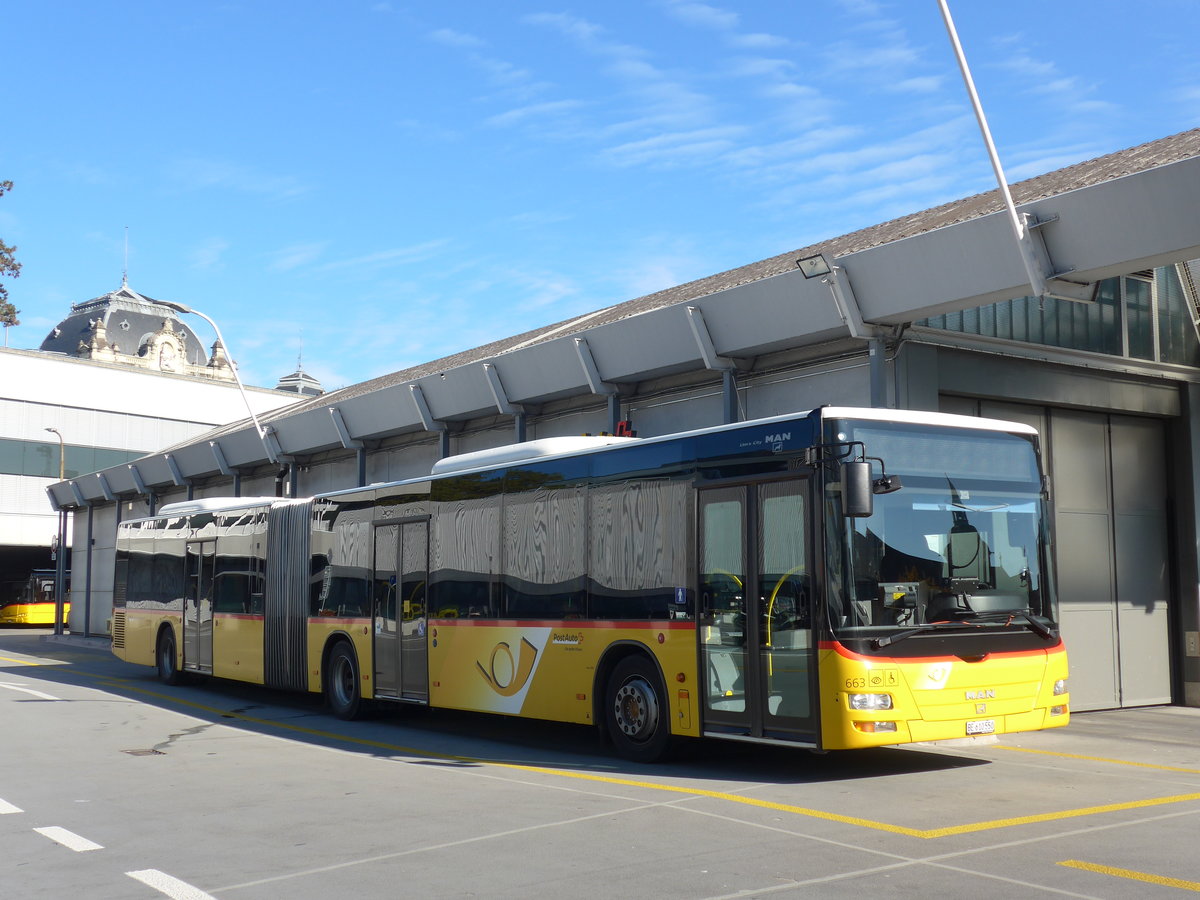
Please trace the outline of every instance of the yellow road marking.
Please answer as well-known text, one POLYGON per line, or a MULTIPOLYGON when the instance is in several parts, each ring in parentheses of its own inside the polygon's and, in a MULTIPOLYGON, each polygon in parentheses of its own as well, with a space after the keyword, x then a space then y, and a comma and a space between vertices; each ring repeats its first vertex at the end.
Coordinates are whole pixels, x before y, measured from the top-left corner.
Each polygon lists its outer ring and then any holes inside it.
POLYGON ((44 665, 43 663, 20 659, 2 656, 0 656, 0 662, 14 663, 19 665, 36 666, 44 665))
POLYGON ((553 776, 720 800, 742 805, 835 822, 922 839, 932 839, 1038 823, 1187 802, 1200 801, 1200 792, 994 820, 933 829, 919 829, 798 806, 773 802, 738 794, 615 777, 584 772, 513 763, 442 753, 314 729, 289 723, 259 718, 208 706, 174 696, 137 687, 127 681, 106 676, 98 676, 114 686, 222 717, 342 742, 416 756, 553 776))
POLYGON ((1200 769, 1187 768, 1109 758, 1067 753, 1062 752, 1001 745, 996 745, 996 749, 1086 761, 1175 772, 1189 774, 1200 774, 1200 769))
POLYGON ((1131 870, 1101 865, 1075 860, 1058 861, 1057 865, 1157 885, 1181 889, 1194 892, 1200 892, 1200 882, 1189 881, 1144 873, 1131 870))
POLYGON ((920 836, 927 838, 942 837, 1028 824, 1060 820, 1107 813, 1147 808, 1185 802, 1200 801, 1200 793, 1187 794, 1133 801, 1010 818, 924 831, 920 836))

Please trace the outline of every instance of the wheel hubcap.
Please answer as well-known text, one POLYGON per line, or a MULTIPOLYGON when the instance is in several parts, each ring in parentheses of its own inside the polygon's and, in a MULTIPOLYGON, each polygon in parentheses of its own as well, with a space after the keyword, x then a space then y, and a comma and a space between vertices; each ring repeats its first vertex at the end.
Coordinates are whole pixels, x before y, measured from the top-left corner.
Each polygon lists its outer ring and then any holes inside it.
POLYGON ((616 724, 625 735, 633 739, 643 739, 653 732, 657 724, 659 715, 657 698, 651 686, 642 678, 632 678, 623 684, 616 693, 614 707, 616 724))
POLYGON ((343 658, 340 663, 334 676, 334 683, 335 693, 339 704, 344 705, 348 704, 352 696, 353 684, 353 669, 343 658))

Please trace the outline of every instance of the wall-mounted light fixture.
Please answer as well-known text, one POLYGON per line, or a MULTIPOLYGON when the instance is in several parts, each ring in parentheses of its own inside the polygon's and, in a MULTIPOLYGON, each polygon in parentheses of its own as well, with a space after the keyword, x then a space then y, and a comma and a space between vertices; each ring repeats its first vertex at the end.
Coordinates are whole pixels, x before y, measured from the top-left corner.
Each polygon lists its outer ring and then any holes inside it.
POLYGON ((817 255, 797 260, 796 264, 805 278, 807 279, 829 275, 832 270, 830 265, 822 253, 817 255))

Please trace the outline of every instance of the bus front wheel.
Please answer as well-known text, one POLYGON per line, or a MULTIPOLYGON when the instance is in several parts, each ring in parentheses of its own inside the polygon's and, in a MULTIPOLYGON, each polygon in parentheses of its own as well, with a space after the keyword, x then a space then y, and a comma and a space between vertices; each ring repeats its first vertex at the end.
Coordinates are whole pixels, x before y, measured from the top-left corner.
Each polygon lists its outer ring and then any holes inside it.
POLYGON ((656 762, 666 757, 670 742, 669 713, 661 680, 654 665, 643 656, 628 656, 617 664, 608 680, 605 705, 607 730, 617 753, 624 758, 638 762, 656 762))
POLYGON ((161 682, 168 685, 177 685, 181 683, 182 677, 178 667, 176 645, 174 633, 170 628, 164 628, 160 635, 157 643, 156 656, 157 675, 161 682))
POLYGON ((330 653, 325 681, 325 694, 328 705, 335 716, 340 719, 350 720, 358 717, 362 704, 358 673, 358 668, 354 653, 350 646, 344 642, 339 642, 330 653))

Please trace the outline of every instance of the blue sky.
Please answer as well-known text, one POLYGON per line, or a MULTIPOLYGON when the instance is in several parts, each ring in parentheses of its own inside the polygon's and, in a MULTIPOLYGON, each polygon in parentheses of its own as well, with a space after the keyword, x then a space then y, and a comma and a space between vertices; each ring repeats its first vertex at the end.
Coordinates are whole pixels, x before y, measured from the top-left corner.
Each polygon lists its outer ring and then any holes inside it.
MULTIPOLYGON (((6 283, 23 322, 8 335, 12 347, 36 347, 71 305, 120 287, 127 228, 129 285, 149 296, 190 304, 217 319, 248 383, 270 385, 294 368, 302 345, 304 369, 335 389, 995 186, 935 0, 751 0, 721 3, 660 0, 562 4, 561 0, 160 2, 45 0, 7 6, 3 60, 8 91, 0 141, 0 177, 16 184, 0 202, 0 239, 17 246, 22 276, 6 283)), ((1192 0, 1004 0, 953 0, 952 7, 1010 182, 1200 125, 1200 5, 1192 0)))

